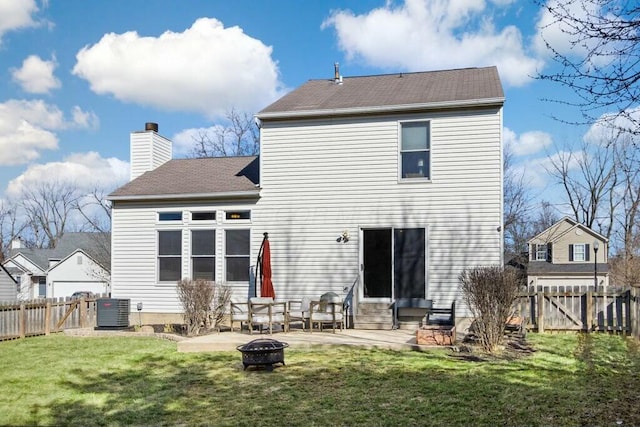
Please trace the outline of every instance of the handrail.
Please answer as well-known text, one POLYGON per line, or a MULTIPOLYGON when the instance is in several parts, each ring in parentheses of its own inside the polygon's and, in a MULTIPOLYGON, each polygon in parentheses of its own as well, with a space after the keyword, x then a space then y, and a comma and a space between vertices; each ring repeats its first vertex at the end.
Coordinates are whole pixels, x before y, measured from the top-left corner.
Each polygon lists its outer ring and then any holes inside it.
POLYGON ((357 312, 358 298, 358 285, 360 278, 360 273, 358 273, 354 281, 347 292, 345 296, 344 301, 347 306, 346 318, 346 328, 349 328, 348 320, 349 316, 348 309, 351 306, 352 316, 355 321, 355 316, 357 312), (347 303, 350 299, 351 304, 347 303))

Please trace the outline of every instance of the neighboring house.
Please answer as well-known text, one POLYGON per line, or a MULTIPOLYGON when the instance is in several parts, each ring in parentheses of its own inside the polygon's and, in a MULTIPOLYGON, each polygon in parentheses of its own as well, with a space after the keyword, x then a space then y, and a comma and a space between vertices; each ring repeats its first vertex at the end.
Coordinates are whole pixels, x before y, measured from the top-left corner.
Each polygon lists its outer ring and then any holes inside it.
POLYGON ((17 281, 4 266, 0 264, 0 303, 7 301, 13 301, 17 299, 18 289, 17 291, 18 283, 17 281))
MULTIPOLYGON (((231 285, 236 296, 245 298, 256 292, 253 273, 264 232, 269 234, 274 287, 277 299, 317 298, 328 291, 355 298, 360 308, 369 303, 381 303, 384 308, 397 299, 432 299, 443 308, 460 299, 458 276, 464 268, 480 265, 502 265, 502 112, 504 97, 496 67, 344 78, 311 80, 256 114, 261 128, 261 157, 242 157, 171 160, 171 142, 158 134, 157 125, 149 123, 144 131, 131 133, 132 181, 112 193, 112 297, 131 299, 132 307, 142 301, 145 323, 178 319, 182 309, 176 295, 176 281, 184 277, 202 277, 231 285)), ((463 304, 458 304, 461 316, 467 313, 463 304)), ((415 314, 409 309, 402 314, 408 318, 415 314)), ((354 313, 357 328, 359 313, 354 313)))
POLYGON ((99 294, 108 294, 110 290, 110 233, 69 232, 64 234, 54 249, 38 248, 25 248, 17 239, 12 244, 8 258, 3 265, 20 283, 20 291, 17 296, 18 299, 49 298, 69 297, 76 291, 89 291, 99 294))
POLYGON ((598 233, 570 218, 565 217, 528 241, 529 251, 529 261, 527 271, 528 278, 527 282, 530 288, 535 290, 548 286, 579 286, 580 288, 593 290, 596 286, 596 277, 598 290, 606 290, 609 283, 608 258, 608 240, 598 233))

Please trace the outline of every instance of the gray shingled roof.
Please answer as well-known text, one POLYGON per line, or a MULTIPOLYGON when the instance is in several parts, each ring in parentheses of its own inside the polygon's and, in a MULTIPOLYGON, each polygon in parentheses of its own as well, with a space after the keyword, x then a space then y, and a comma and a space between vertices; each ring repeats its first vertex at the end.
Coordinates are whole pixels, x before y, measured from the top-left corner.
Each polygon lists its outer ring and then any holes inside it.
POLYGON ((165 198, 184 198, 197 196, 234 195, 257 195, 258 190, 256 186, 259 182, 259 162, 257 156, 246 156, 242 157, 227 157, 171 160, 153 170, 147 172, 110 194, 107 199, 114 200, 149 199, 160 197, 165 198))
MULTIPOLYGON (((553 264, 549 262, 539 261, 531 261, 528 265, 527 270, 528 274, 534 275, 547 274, 594 274, 594 265, 591 263, 579 263, 557 264, 553 264)), ((607 263, 597 263, 597 269, 599 273, 605 273, 609 271, 607 263)))
POLYGON ((291 92, 265 108, 256 115, 261 119, 276 118, 283 116, 294 116, 336 114, 350 114, 361 112, 404 110, 419 108, 432 108, 478 104, 503 104, 504 94, 496 67, 487 67, 425 72, 405 73, 356 77, 343 77, 341 85, 332 80, 311 80, 291 92))
POLYGON ((25 248, 11 249, 9 253, 10 258, 20 253, 37 265, 45 272, 49 266, 49 260, 62 260, 80 248, 88 255, 103 266, 107 267, 110 263, 109 256, 110 258, 110 233, 76 232, 67 232, 60 239, 55 248, 51 249, 39 248, 25 248))

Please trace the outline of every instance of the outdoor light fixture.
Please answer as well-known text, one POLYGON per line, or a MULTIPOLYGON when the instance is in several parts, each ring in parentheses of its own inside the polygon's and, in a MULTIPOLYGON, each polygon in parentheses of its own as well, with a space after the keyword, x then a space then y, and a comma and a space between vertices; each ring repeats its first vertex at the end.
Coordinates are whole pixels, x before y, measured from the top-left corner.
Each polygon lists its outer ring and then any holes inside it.
POLYGON ((597 254, 599 247, 599 243, 597 240, 593 242, 594 256, 594 289, 596 293, 598 290, 597 269, 597 254))
POLYGON ((350 240, 350 236, 348 230, 344 230, 340 236, 335 240, 338 242, 346 243, 350 240))

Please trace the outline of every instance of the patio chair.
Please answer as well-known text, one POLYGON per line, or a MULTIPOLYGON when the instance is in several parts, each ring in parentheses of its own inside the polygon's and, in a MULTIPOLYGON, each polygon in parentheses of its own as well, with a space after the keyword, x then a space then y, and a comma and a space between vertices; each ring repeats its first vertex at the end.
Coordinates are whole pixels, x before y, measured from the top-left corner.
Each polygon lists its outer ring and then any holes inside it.
POLYGON ((240 325, 240 331, 242 331, 242 326, 244 322, 249 329, 249 314, 250 316, 249 307, 249 302, 247 301, 242 302, 238 301, 231 301, 230 306, 230 322, 231 332, 235 331, 234 330, 234 323, 239 321, 240 325))
POLYGON ((249 321, 249 325, 250 333, 252 333, 255 326, 268 326, 269 333, 272 334, 274 324, 281 324, 285 332, 288 330, 288 326, 286 322, 286 302, 274 302, 273 298, 254 297, 249 299, 249 310, 250 314, 249 321))
POLYGON ((287 302, 287 320, 288 328, 291 329, 291 323, 301 322, 303 332, 307 323, 309 319, 309 314, 310 298, 303 298, 300 300, 291 300, 287 302))
POLYGON ((310 306, 310 332, 313 332, 314 323, 317 324, 321 332, 324 324, 331 324, 333 329, 334 334, 338 326, 342 332, 344 328, 345 316, 343 306, 343 301, 336 293, 326 293, 321 296, 319 301, 311 301, 310 306))

